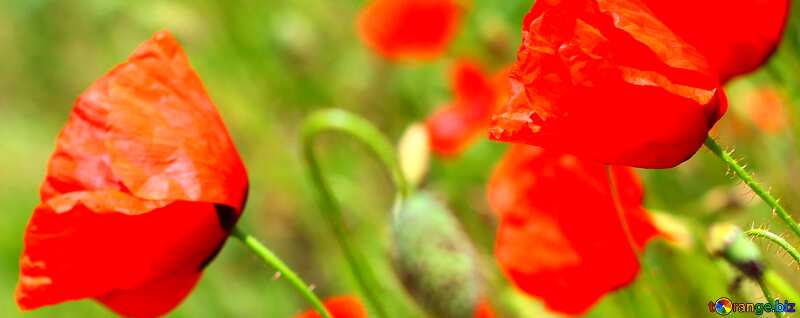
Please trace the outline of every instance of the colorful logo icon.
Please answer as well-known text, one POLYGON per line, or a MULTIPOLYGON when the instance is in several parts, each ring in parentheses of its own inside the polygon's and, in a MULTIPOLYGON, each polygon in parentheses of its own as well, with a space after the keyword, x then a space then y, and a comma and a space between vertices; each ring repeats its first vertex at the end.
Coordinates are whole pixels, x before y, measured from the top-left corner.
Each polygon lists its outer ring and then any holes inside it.
POLYGON ((729 298, 723 297, 717 300, 714 307, 716 312, 721 315, 729 315, 733 310, 733 304, 732 302, 729 298))

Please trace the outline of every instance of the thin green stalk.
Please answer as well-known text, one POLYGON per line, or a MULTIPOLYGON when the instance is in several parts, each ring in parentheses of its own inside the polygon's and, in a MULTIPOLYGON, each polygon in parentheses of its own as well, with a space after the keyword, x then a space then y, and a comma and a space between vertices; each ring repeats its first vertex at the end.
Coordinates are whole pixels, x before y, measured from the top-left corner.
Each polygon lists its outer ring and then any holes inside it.
MULTIPOLYGON (((636 242, 626 218, 623 206, 620 199, 619 192, 616 180, 614 176, 612 166, 606 164, 606 170, 609 186, 610 194, 619 220, 622 227, 628 243, 634 252, 639 263, 643 266, 643 259, 640 248, 636 242)), ((675 316, 670 312, 673 310, 662 302, 661 297, 656 297, 656 302, 660 308, 659 312, 662 316, 665 312, 671 316, 675 316)), ((654 296, 654 290, 650 285, 649 281, 646 277, 643 282, 643 286, 647 293, 654 296)), ((654 275, 651 272, 647 271, 647 275, 654 275)))
POLYGON ((793 300, 800 299, 800 293, 796 290, 782 277, 772 270, 769 270, 764 273, 763 281, 772 289, 779 293, 785 299, 793 300))
POLYGON ((800 266, 800 254, 797 249, 782 237, 767 230, 763 229, 752 229, 745 232, 748 236, 752 237, 763 238, 771 241, 779 246, 785 250, 795 261, 800 266))
POLYGON ((330 131, 344 133, 366 144, 369 148, 388 169, 398 193, 395 207, 399 206, 408 196, 412 190, 405 178, 397 159, 394 148, 385 136, 367 120, 342 110, 333 109, 315 112, 305 120, 302 130, 302 139, 304 155, 313 180, 320 195, 321 207, 320 211, 326 220, 343 252, 353 274, 365 298, 376 312, 378 317, 387 317, 387 312, 382 302, 387 297, 383 297, 383 289, 365 258, 349 239, 344 223, 342 211, 330 187, 324 178, 323 173, 314 151, 314 142, 316 137, 324 132, 330 131))
POLYGON ((734 171, 739 178, 749 187, 766 203, 770 206, 779 217, 790 229, 794 234, 800 237, 800 226, 783 207, 779 203, 771 194, 752 178, 748 172, 727 152, 715 141, 711 137, 707 137, 704 145, 723 161, 727 164, 730 169, 734 171))
POLYGON ((317 311, 325 318, 332 318, 331 314, 329 313, 320 300, 300 277, 274 253, 252 236, 244 232, 237 225, 232 232, 232 236, 238 239, 248 248, 262 259, 266 263, 271 266, 290 282, 317 311))
MULTIPOLYGON (((773 298, 768 286, 767 285, 762 279, 758 281, 759 286, 760 286, 765 298, 767 302, 772 303, 776 300, 773 298)), ((775 311, 773 310, 774 315, 778 318, 782 318, 783 315, 782 312, 775 311)))

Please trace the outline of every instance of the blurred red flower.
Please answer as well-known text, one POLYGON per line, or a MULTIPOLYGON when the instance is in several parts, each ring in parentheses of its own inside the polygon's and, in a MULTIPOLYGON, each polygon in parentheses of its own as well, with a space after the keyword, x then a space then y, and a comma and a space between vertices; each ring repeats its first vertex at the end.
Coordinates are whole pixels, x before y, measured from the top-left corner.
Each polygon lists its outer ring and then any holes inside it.
POLYGON ((759 87, 748 92, 745 98, 746 105, 749 116, 758 128, 763 132, 767 134, 779 134, 788 126, 786 110, 787 106, 784 98, 780 92, 773 88, 769 87, 759 87))
POLYGON ((454 156, 462 152, 477 137, 483 135, 490 122, 492 113, 498 105, 508 98, 510 86, 508 69, 503 69, 493 76, 488 76, 477 63, 465 60, 461 60, 452 67, 451 76, 451 85, 453 92, 454 100, 451 104, 440 107, 427 120, 426 125, 430 139, 431 149, 437 154, 443 156, 454 156))
MULTIPOLYGON (((501 218, 496 239, 495 256, 503 272, 523 291, 542 300, 548 308, 565 314, 578 314, 584 312, 604 295, 633 281, 639 271, 640 265, 623 226, 613 200, 606 166, 568 155, 555 153, 538 147, 515 145, 510 149, 494 172, 488 187, 489 205, 501 218)), ((625 219, 636 247, 640 249, 658 233, 642 206, 643 189, 634 171, 626 167, 612 167, 613 173, 625 219)))
POLYGON ((788 19, 790 4, 790 0, 705 0, 701 1, 685 0, 644 0, 648 7, 656 16, 674 32, 705 55, 719 74, 723 82, 735 76, 751 72, 765 62, 778 46, 786 23, 788 19))
POLYGON ((702 53, 674 33, 639 0, 566 0, 562 1, 537 1, 523 22, 523 43, 518 54, 518 59, 511 72, 512 98, 494 114, 490 129, 490 136, 495 140, 525 143, 574 154, 584 158, 606 163, 651 168, 672 167, 690 158, 702 144, 709 130, 726 111, 727 103, 718 76, 702 53))
MULTIPOLYGON (((342 296, 340 297, 330 298, 326 300, 324 304, 327 310, 329 311, 333 318, 367 318, 367 312, 360 300, 353 296, 342 296)), ((310 310, 298 315, 294 318, 321 318, 321 316, 316 310, 310 310)))
POLYGON ((56 143, 56 149, 49 162, 47 176, 41 188, 41 202, 36 208, 26 230, 16 300, 21 309, 27 310, 71 300, 94 298, 121 315, 143 317, 163 315, 181 302, 197 282, 203 269, 221 247, 242 211, 248 188, 246 171, 220 117, 176 40, 168 32, 159 32, 137 49, 128 60, 97 81, 79 97, 56 143))
POLYGON ((496 318, 496 315, 488 299, 483 299, 478 305, 476 309, 475 316, 473 317, 478 318, 496 318))
POLYGON ((386 58, 393 60, 404 60, 409 59, 424 60, 436 58, 444 52, 457 31, 459 26, 462 13, 462 9, 456 0, 374 0, 363 9, 359 15, 357 25, 360 37, 367 46, 386 58))

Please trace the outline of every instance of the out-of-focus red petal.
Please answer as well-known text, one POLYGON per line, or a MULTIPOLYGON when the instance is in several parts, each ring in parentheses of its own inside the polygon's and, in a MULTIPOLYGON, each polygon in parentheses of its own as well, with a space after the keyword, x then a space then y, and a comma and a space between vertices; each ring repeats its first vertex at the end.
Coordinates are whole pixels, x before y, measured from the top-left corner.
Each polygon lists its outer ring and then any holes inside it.
POLYGON ((444 156, 452 156, 460 153, 479 135, 484 132, 489 122, 493 111, 498 101, 498 94, 492 81, 477 64, 463 60, 454 65, 451 75, 451 85, 454 92, 454 101, 449 105, 443 107, 434 112, 426 123, 430 139, 431 148, 436 154, 444 156))
POLYGON ((783 96, 776 90, 771 88, 758 88, 749 92, 746 98, 746 106, 750 117, 759 129, 768 134, 778 134, 788 125, 787 120, 785 100, 783 96))
MULTIPOLYGON (((41 204, 34 213, 25 235, 25 247, 20 264, 20 279, 17 290, 17 302, 22 309, 32 309, 69 300, 91 297, 118 299, 112 295, 124 295, 131 291, 140 291, 149 286, 176 287, 190 287, 186 280, 179 280, 176 276, 188 277, 200 273, 205 261, 212 256, 228 235, 221 227, 213 204, 178 201, 145 214, 133 215, 112 212, 98 213, 79 204, 70 210, 59 212, 52 210, 49 204, 41 204)), ((131 303, 126 307, 143 311, 167 309, 163 303, 131 303)), ((183 292, 171 298, 164 295, 164 300, 176 305, 187 293, 183 292)), ((107 195, 99 194, 96 200, 101 200, 107 195)), ((112 306, 120 312, 122 306, 112 306)))
MULTIPOLYGON (((551 309, 562 313, 575 314, 584 312, 604 295, 631 282, 640 270, 635 252, 630 245, 612 199, 606 170, 603 165, 531 146, 517 145, 511 148, 492 175, 488 190, 490 206, 501 218, 497 236, 495 256, 504 273, 523 291, 540 299, 551 309)), ((613 167, 613 171, 626 221, 636 244, 641 248, 658 233, 641 205, 643 192, 634 170, 626 167, 613 167)))
POLYGON ((735 76, 751 72, 766 61, 779 44, 788 17, 790 0, 706 0, 702 1, 682 0, 667 1, 659 0, 643 0, 653 13, 673 31, 704 54, 718 71, 722 80, 726 81, 735 76))
POLYGON ((702 144, 708 131, 726 110, 726 101, 716 73, 702 54, 660 22, 640 0, 574 0, 570 1, 537 1, 523 23, 523 43, 518 54, 518 59, 511 72, 512 98, 494 114, 490 128, 490 136, 496 140, 531 144, 606 163, 652 168, 672 167, 691 157, 702 144))
MULTIPOLYGON (((325 301, 324 305, 328 311, 329 311, 333 318, 367 318, 367 312, 365 308, 358 298, 353 296, 342 296, 340 297, 330 298, 325 301)), ((294 318, 321 318, 320 314, 314 310, 310 310, 296 316, 294 318)))
POLYGON ((374 0, 360 12, 358 20, 358 29, 360 37, 366 45, 386 58, 393 60, 404 60, 409 59, 424 60, 436 58, 444 52, 457 31, 459 26, 462 13, 462 9, 456 0, 374 0))
POLYGON ((35 210, 26 230, 16 297, 19 308, 28 309, 83 298, 97 298, 119 313, 128 316, 149 316, 166 313, 183 299, 195 284, 202 269, 218 251, 241 212, 247 193, 247 176, 242 162, 219 116, 184 54, 173 37, 168 32, 160 32, 141 46, 128 60, 97 81, 79 97, 64 128, 58 138, 41 191, 41 202, 35 210))
POLYGON ((478 318, 496 318, 496 315, 489 301, 485 299, 483 299, 478 305, 476 309, 475 316, 473 317, 478 318))

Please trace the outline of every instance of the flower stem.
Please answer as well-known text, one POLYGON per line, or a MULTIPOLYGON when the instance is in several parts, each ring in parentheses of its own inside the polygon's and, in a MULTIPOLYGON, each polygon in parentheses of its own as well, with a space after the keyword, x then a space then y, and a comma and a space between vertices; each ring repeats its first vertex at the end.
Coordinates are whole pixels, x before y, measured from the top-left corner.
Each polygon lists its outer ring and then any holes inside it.
POLYGON ((364 143, 388 169, 398 193, 394 211, 409 195, 412 190, 405 178, 397 159, 394 148, 385 136, 367 120, 342 110, 332 109, 315 112, 310 115, 304 123, 302 130, 302 139, 304 155, 312 177, 320 196, 321 212, 331 229, 347 260, 351 270, 365 298, 376 312, 378 317, 387 317, 387 312, 381 300, 385 299, 382 288, 364 256, 355 247, 348 237, 344 224, 342 211, 334 196, 331 188, 326 181, 313 149, 315 138, 323 132, 332 131, 344 133, 364 143))
MULTIPOLYGON (((767 302, 772 303, 776 300, 773 298, 768 286, 767 286, 766 282, 762 279, 757 281, 761 289, 767 302)), ((773 310, 774 315, 778 318, 782 318, 783 315, 782 312, 775 311, 773 310)))
MULTIPOLYGON (((612 166, 606 165, 606 169, 610 194, 619 220, 629 245, 635 254, 637 260, 644 268, 642 252, 635 239, 625 216, 625 211, 620 199, 619 191, 612 166)), ((656 302, 659 307, 659 314, 663 316, 665 312, 671 316, 675 316, 670 312, 673 310, 662 302, 661 297, 656 297, 656 302)), ((648 294, 655 295, 654 290, 651 286, 648 277, 645 277, 642 282, 645 290, 648 294)), ((652 278, 656 278, 654 274, 648 270, 646 276, 651 275, 652 278)))
POLYGON ((782 248, 793 258, 798 265, 800 265, 800 252, 793 246, 782 237, 767 230, 763 229, 751 229, 745 232, 748 236, 761 238, 768 239, 782 248))
POLYGON ((769 270, 764 273, 763 281, 769 286, 781 295, 783 299, 787 299, 791 300, 800 299, 800 293, 791 286, 786 280, 773 270, 769 270))
POLYGON ((232 230, 232 236, 236 238, 254 253, 260 257, 264 262, 271 266, 290 282, 317 311, 325 318, 333 318, 319 299, 302 279, 287 265, 276 255, 269 249, 252 236, 246 233, 237 226, 232 230))
POLYGON ((707 137, 704 145, 729 166, 744 183, 753 190, 755 194, 759 196, 762 200, 770 206, 779 217, 791 230, 796 235, 800 238, 800 226, 791 216, 779 203, 771 194, 752 178, 745 168, 738 163, 728 152, 724 151, 720 145, 710 137, 707 137))

